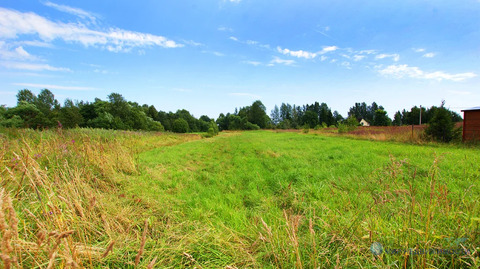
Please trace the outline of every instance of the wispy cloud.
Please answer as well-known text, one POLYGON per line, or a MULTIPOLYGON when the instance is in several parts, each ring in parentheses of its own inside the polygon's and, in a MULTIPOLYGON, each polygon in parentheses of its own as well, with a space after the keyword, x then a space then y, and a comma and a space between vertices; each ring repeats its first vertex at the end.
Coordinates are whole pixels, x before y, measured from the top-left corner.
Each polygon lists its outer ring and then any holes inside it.
POLYGON ((48 64, 31 63, 19 62, 10 62, 6 61, 8 62, 0 62, 0 65, 10 69, 26 70, 33 71, 54 71, 71 72, 70 68, 56 67, 52 66, 48 64))
POLYGON ((239 41, 238 38, 234 37, 235 36, 231 36, 228 38, 234 41, 239 41))
POLYGON ((212 54, 216 56, 221 57, 225 56, 225 54, 217 51, 208 51, 205 50, 201 52, 203 53, 212 54))
POLYGON ((277 48, 277 52, 287 55, 299 58, 312 59, 316 58, 317 56, 331 52, 332 52, 338 49, 338 47, 334 46, 329 46, 323 47, 321 51, 315 52, 311 52, 303 50, 291 50, 286 48, 282 49, 282 48, 278 46, 277 48))
POLYGON ((249 64, 254 66, 258 66, 263 64, 262 63, 257 61, 242 61, 242 63, 249 64))
POLYGON ((435 57, 436 54, 434 53, 427 53, 422 56, 423 57, 427 58, 431 58, 435 57))
POLYGON ((413 51, 418 53, 423 52, 425 52, 425 49, 423 48, 412 48, 413 51))
POLYGON ((422 70, 418 67, 411 67, 405 64, 406 65, 391 65, 385 68, 378 71, 381 75, 394 77, 397 78, 403 78, 405 77, 421 79, 428 79, 441 81, 444 80, 448 80, 457 82, 476 77, 477 74, 470 72, 465 73, 451 74, 441 71, 430 72, 426 72, 422 70))
POLYGON ((269 63, 267 66, 274 66, 279 64, 281 65, 285 65, 290 66, 295 64, 296 62, 293 60, 288 60, 282 59, 278 57, 275 56, 269 63))
POLYGON ((156 46, 166 48, 173 48, 182 47, 183 45, 176 42, 165 37, 146 33, 136 32, 115 28, 110 28, 104 31, 91 29, 80 23, 71 23, 55 22, 31 12, 25 13, 14 10, 4 8, 0 8, 0 38, 7 39, 16 39, 20 35, 28 35, 37 36, 46 43, 58 39, 68 42, 80 43, 85 46, 99 46, 113 52, 129 52, 132 48, 141 47, 156 46))
POLYGON ((220 26, 216 29, 219 31, 232 32, 233 32, 233 29, 229 27, 224 26, 220 26))
POLYGON ((378 54, 380 55, 376 55, 375 59, 379 59, 392 58, 395 62, 399 61, 400 57, 400 55, 398 54, 378 54))
POLYGON ((366 57, 365 55, 354 55, 353 58, 354 61, 360 61, 366 57))
POLYGON ((28 87, 44 89, 58 90, 71 91, 91 91, 98 90, 98 88, 91 87, 77 86, 67 86, 61 85, 45 84, 25 83, 12 83, 12 85, 20 86, 24 87, 28 87))
POLYGON ((23 60, 31 61, 38 60, 38 58, 37 57, 32 55, 26 51, 23 47, 24 46, 13 47, 9 44, 3 41, 0 41, 0 59, 7 60, 20 60, 25 61, 23 60))
POLYGON ((314 53, 302 50, 294 51, 287 49, 288 48, 282 49, 281 47, 277 47, 277 51, 285 55, 288 55, 300 58, 311 59, 315 58, 317 55, 318 54, 314 53))
POLYGON ((46 6, 51 7, 58 10, 62 12, 68 13, 83 19, 89 19, 92 23, 96 23, 97 16, 92 13, 79 8, 76 8, 65 5, 57 4, 49 1, 42 3, 46 6))
POLYGON ((321 51, 317 52, 320 54, 324 54, 330 52, 332 52, 338 50, 338 47, 336 46, 326 46, 324 47, 323 47, 321 51))
POLYGON ((248 97, 254 99, 261 99, 261 96, 255 94, 242 92, 236 92, 232 93, 229 93, 230 96, 244 97, 248 97))

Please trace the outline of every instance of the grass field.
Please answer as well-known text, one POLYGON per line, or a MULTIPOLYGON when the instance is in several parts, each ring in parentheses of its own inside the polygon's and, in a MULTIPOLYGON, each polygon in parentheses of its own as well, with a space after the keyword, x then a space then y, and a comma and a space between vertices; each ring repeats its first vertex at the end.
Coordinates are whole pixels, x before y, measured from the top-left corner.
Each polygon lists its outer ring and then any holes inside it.
POLYGON ((1 155, 2 171, 0 227, 3 239, 1 253, 4 264, 19 264, 25 267, 67 267, 116 268, 120 267, 161 268, 193 267, 202 268, 362 268, 419 268, 480 267, 479 247, 480 203, 480 156, 478 148, 435 144, 417 145, 378 141, 371 141, 309 133, 259 131, 223 133, 215 138, 202 139, 198 136, 185 136, 91 130, 73 130, 65 132, 6 131, 1 137, 4 147, 1 155), (384 250, 381 255, 373 255, 370 248, 374 242, 380 242, 384 250), (423 250, 455 250, 458 254, 418 253, 423 250))

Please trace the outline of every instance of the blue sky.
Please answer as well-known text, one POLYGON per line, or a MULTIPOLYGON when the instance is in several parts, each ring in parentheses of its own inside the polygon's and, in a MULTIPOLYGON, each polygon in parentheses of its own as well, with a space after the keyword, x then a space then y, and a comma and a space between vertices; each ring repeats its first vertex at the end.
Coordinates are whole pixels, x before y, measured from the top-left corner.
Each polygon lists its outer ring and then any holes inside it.
POLYGON ((26 87, 36 93, 45 88, 50 89, 61 102, 66 98, 91 101, 96 97, 103 99, 111 92, 121 93, 127 100, 155 105, 158 110, 172 111, 185 107, 197 117, 205 114, 216 118, 219 113, 233 112, 235 107, 245 106, 260 98, 269 111, 283 102, 300 105, 316 101, 325 102, 344 116, 355 102, 376 102, 384 106, 392 118, 395 111, 417 105, 439 105, 444 98, 447 106, 454 110, 480 105, 480 0, 434 1, 409 0, 399 1, 282 1, 248 0, 160 1, 148 0, 126 1, 100 0, 66 1, 2 0, 0 7, 0 104, 15 106, 17 91, 26 87))

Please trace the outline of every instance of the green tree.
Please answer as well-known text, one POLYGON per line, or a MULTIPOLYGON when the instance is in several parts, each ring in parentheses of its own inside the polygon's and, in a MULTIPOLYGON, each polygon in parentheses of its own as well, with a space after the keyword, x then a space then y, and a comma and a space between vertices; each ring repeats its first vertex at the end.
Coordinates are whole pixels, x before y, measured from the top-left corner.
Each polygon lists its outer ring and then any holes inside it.
POLYGON ((303 123, 311 128, 313 128, 317 125, 319 124, 318 117, 318 115, 312 110, 307 110, 303 116, 303 123))
POLYGON ((272 122, 275 126, 279 124, 281 120, 281 117, 280 110, 276 104, 274 108, 271 112, 271 118, 272 122))
POLYGON ((459 130, 454 128, 455 124, 452 120, 452 116, 450 112, 444 107, 445 101, 442 101, 441 107, 437 108, 433 117, 428 124, 428 126, 425 131, 426 135, 434 140, 441 142, 447 143, 461 136, 459 130))
POLYGON ((27 89, 22 89, 24 90, 20 90, 16 96, 17 96, 17 105, 21 103, 21 102, 25 102, 30 104, 34 104, 36 100, 37 97, 31 91, 27 89))
POLYGON ((72 100, 68 99, 66 99, 64 105, 60 110, 60 112, 59 119, 62 124, 64 128, 73 128, 82 125, 84 120, 82 115, 80 112, 80 108, 74 104, 72 100))
POLYGON ((402 115, 400 111, 397 111, 394 116, 393 125, 397 126, 401 126, 402 124, 402 115))
POLYGON ((387 112, 381 109, 377 109, 375 112, 373 125, 376 126, 387 126, 391 125, 391 119, 387 116, 387 112))
POLYGON ((261 101, 258 100, 253 103, 248 111, 247 116, 247 120, 252 123, 258 125, 261 129, 266 128, 270 119, 266 113, 266 108, 261 101))
POLYGON ((176 119, 173 123, 173 132, 180 133, 187 133, 189 130, 189 126, 188 122, 184 119, 182 118, 178 118, 180 119, 176 119))

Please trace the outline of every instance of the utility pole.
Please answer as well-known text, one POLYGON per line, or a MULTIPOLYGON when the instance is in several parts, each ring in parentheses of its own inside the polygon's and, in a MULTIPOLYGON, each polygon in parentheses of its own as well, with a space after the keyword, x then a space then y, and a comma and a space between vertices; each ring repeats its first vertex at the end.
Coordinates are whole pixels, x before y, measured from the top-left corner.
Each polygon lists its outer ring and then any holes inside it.
POLYGON ((419 125, 423 124, 422 123, 422 107, 420 104, 420 112, 419 125))

